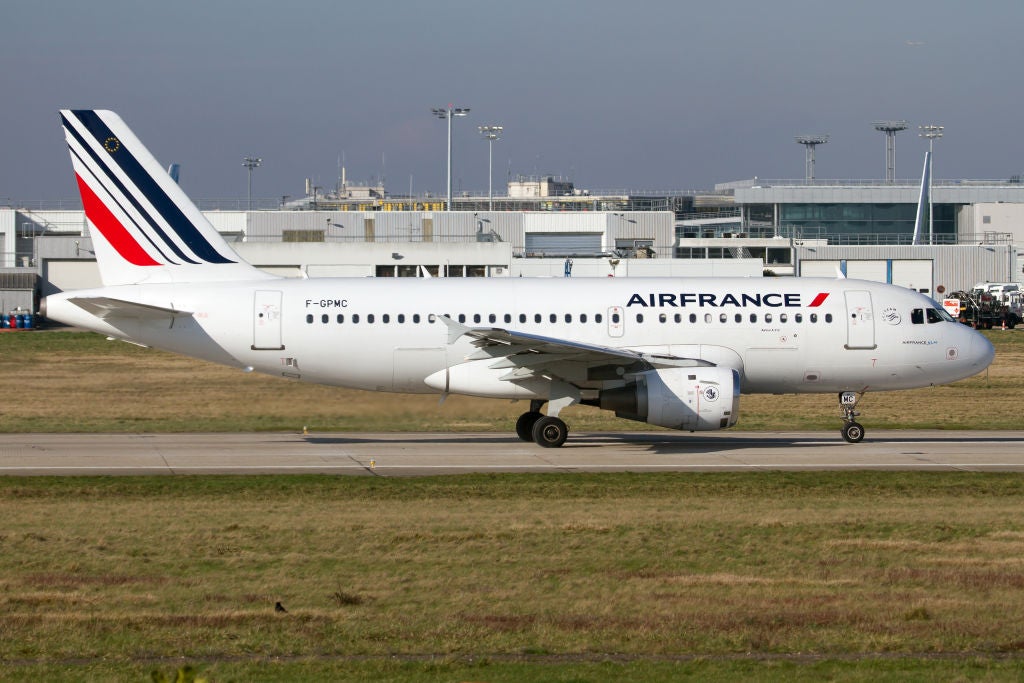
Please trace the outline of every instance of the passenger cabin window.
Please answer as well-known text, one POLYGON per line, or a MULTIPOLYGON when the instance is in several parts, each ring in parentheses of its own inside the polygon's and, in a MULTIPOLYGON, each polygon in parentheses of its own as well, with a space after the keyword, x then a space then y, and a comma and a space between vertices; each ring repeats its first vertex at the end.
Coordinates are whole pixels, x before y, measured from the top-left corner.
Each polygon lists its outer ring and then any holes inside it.
POLYGON ((912 324, 924 324, 924 313, 923 309, 913 309, 911 313, 911 320, 912 324))
POLYGON ((599 314, 595 314, 595 322, 597 323, 601 323, 603 319, 603 318, 602 314, 598 313, 599 314))

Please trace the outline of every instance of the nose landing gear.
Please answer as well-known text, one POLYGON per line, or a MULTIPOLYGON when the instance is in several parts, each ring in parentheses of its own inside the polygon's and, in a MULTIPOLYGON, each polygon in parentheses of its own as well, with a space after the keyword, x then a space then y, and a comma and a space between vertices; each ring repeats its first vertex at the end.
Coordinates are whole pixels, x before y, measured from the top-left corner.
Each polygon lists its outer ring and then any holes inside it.
POLYGON ((861 414, 855 409, 859 399, 863 396, 863 392, 859 395, 855 392, 840 392, 839 399, 840 408, 844 422, 841 432, 843 439, 850 443, 858 443, 863 440, 865 433, 864 427, 854 419, 861 414))

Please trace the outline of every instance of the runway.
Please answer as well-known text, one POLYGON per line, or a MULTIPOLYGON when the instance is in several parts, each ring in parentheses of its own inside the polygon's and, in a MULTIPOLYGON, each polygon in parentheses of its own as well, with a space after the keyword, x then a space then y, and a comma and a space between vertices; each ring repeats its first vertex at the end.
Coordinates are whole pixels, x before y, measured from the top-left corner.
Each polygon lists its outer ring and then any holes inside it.
POLYGON ((1024 471, 1024 431, 873 431, 861 444, 847 444, 835 432, 794 432, 790 433, 720 432, 689 434, 666 432, 584 433, 572 435, 561 449, 545 449, 502 433, 360 433, 72 434, 13 434, 0 437, 0 475, 116 475, 281 474, 310 473, 371 476, 417 476, 480 472, 593 472, 809 470, 1024 471))

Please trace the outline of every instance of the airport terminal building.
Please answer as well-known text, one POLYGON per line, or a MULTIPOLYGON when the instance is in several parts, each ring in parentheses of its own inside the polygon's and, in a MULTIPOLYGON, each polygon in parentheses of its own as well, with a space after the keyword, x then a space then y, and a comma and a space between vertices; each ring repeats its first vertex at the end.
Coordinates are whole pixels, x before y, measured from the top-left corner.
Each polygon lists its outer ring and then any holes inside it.
MULTIPOLYGON (((932 197, 933 231, 923 230, 917 244, 912 244, 920 190, 917 182, 752 180, 721 184, 712 192, 620 193, 597 194, 578 190, 562 179, 518 179, 503 197, 456 197, 449 212, 443 201, 388 196, 382 189, 372 192, 346 191, 297 201, 274 209, 248 210, 202 206, 207 217, 245 259, 268 271, 285 276, 412 277, 416 276, 489 277, 549 276, 553 277, 775 275, 847 276, 903 284, 935 297, 985 281, 1024 280, 1024 224, 1024 186, 1017 178, 1004 181, 935 181, 932 197)), ((99 285, 83 212, 74 208, 0 206, 0 309, 34 309, 33 301, 51 292, 99 285)))

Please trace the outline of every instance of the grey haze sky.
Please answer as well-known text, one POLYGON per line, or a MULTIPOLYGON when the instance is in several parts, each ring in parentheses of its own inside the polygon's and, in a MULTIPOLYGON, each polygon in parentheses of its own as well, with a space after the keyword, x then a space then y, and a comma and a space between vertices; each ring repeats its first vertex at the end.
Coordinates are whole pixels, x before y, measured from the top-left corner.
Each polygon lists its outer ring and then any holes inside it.
POLYGON ((444 194, 446 129, 429 109, 452 103, 473 109, 467 118, 454 120, 456 190, 487 192, 487 144, 478 137, 477 125, 504 124, 504 139, 494 144, 495 187, 515 174, 569 176, 582 188, 650 190, 710 188, 718 182, 750 178, 803 178, 805 150, 792 139, 800 133, 829 133, 832 141, 817 150, 818 178, 885 178, 885 138, 870 125, 877 119, 907 119, 913 127, 897 136, 897 177, 919 177, 926 142, 918 137, 918 124, 944 124, 946 136, 936 143, 936 178, 1003 178, 1024 173, 1020 137, 1024 4, 1018 0, 917 0, 684 2, 679 0, 523 0, 495 2, 463 0, 334 2, 329 0, 220 0, 161 2, 138 0, 3 0, 0 4, 0 74, 2 149, 0 160, 0 202, 78 197, 56 111, 63 107, 116 110, 163 164, 181 163, 183 187, 195 198, 245 198, 244 155, 262 156, 264 166, 253 173, 254 197, 301 196, 306 176, 327 187, 335 185, 342 153, 350 183, 384 175, 390 192, 425 192, 444 194))

